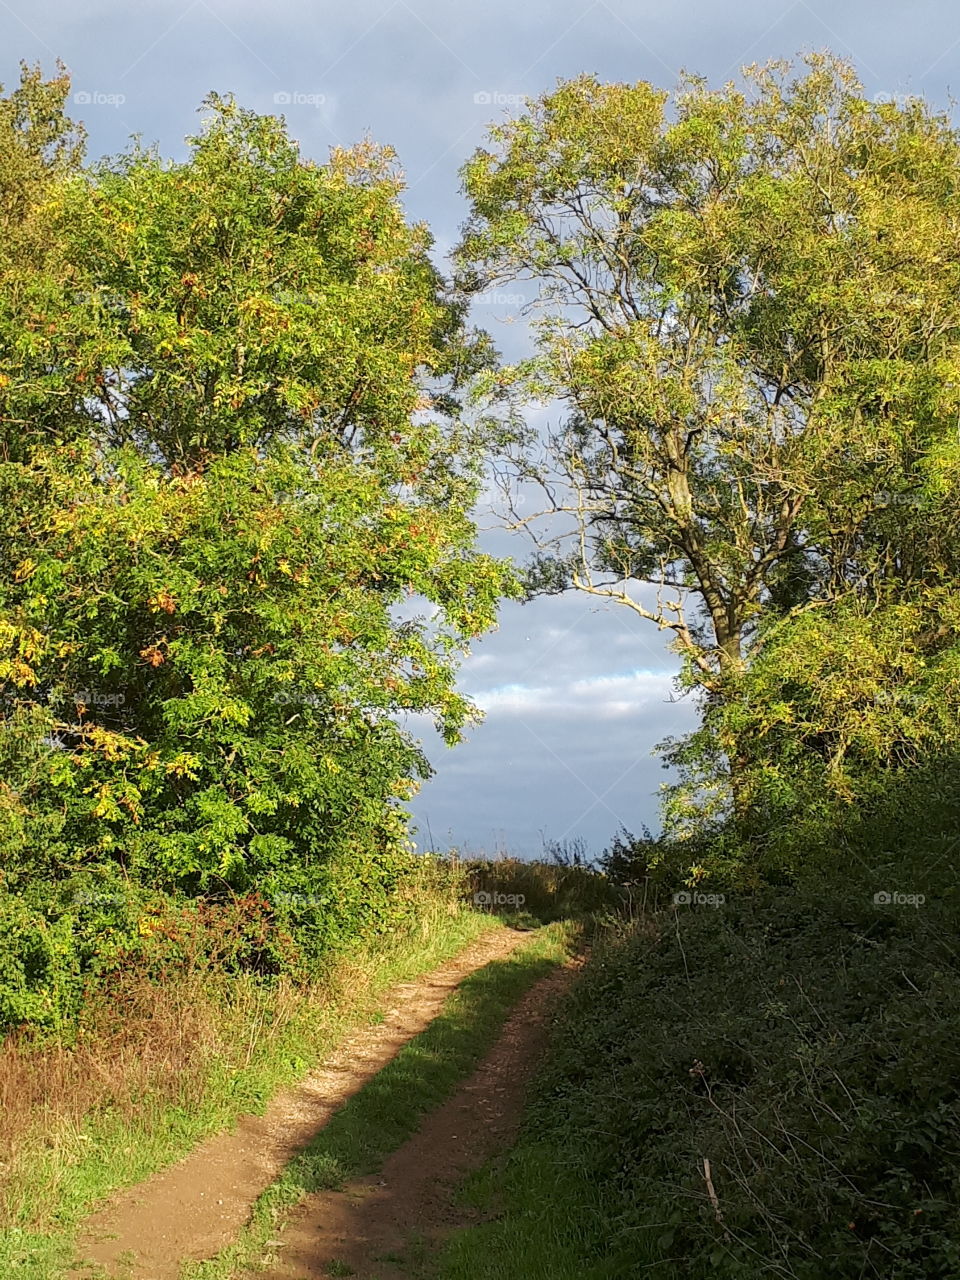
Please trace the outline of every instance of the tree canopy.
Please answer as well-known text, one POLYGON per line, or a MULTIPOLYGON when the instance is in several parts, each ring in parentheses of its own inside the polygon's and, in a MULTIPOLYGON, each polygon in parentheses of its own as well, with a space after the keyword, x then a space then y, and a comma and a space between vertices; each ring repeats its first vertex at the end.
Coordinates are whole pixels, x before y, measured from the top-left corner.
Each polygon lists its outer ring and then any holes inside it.
POLYGON ((66 85, 25 69, 21 86, 0 103, 0 224, 21 223, 29 201, 31 235, 6 243, 0 265, 0 751, 3 755, 4 875, 9 883, 111 861, 158 883, 203 890, 309 882, 339 857, 387 862, 406 842, 403 801, 430 771, 422 749, 398 722, 405 711, 430 714, 451 743, 474 710, 454 684, 458 655, 495 620, 498 599, 514 589, 508 568, 478 550, 471 516, 482 469, 483 441, 459 416, 458 388, 490 358, 429 258, 430 232, 404 218, 394 155, 369 143, 333 152, 327 165, 303 160, 281 121, 212 95, 186 161, 173 164, 137 144, 120 157, 83 167, 74 127, 62 113, 66 85))
MULTIPOLYGON (((746 69, 743 84, 716 88, 689 76, 672 96, 648 84, 604 84, 587 75, 563 83, 496 128, 462 171, 472 210, 459 251, 462 284, 469 290, 512 279, 536 282, 535 355, 485 378, 485 389, 502 401, 560 401, 567 418, 546 442, 518 430, 513 476, 542 487, 544 522, 527 580, 531 591, 576 588, 624 605, 672 633, 684 663, 684 683, 704 699, 704 730, 667 756, 690 773, 674 812, 723 812, 731 801, 742 813, 772 794, 778 750, 800 751, 818 782, 845 794, 863 756, 920 745, 924 689, 940 704, 939 731, 954 732, 959 704, 955 679, 958 476, 960 452, 960 139, 948 119, 920 100, 878 103, 867 97, 849 65, 826 54, 746 69), (914 716, 888 715, 882 731, 852 723, 889 683, 913 699, 914 716)), ((537 530, 528 507, 515 524, 537 530)))

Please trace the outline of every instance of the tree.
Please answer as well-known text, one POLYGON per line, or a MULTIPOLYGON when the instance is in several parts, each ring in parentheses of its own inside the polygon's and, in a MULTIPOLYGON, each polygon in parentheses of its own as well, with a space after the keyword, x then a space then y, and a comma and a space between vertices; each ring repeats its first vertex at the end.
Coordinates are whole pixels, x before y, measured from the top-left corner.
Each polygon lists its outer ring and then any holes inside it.
POLYGON ((37 213, 57 181, 77 169, 83 157, 84 131, 65 117, 64 108, 70 82, 61 64, 59 77, 44 82, 40 69, 22 63, 20 83, 7 97, 0 96, 0 219, 0 254, 5 265, 9 264, 18 250, 22 252, 37 224, 37 213))
POLYGON ((604 85, 588 75, 562 84, 495 129, 463 170, 472 209, 460 249, 461 285, 468 290, 525 278, 538 285, 535 356, 487 378, 485 388, 499 397, 563 401, 569 417, 544 443, 518 429, 512 476, 541 486, 547 501, 535 515, 514 513, 514 525, 542 531, 529 576, 530 590, 578 589, 620 604, 673 633, 686 686, 699 690, 712 731, 711 770, 724 806, 747 812, 750 725, 737 711, 747 673, 765 643, 801 614, 846 602, 867 613, 897 595, 914 597, 955 580, 958 556, 948 531, 957 496, 960 297, 960 144, 949 121, 918 100, 882 104, 866 98, 850 66, 827 55, 810 55, 797 76, 785 62, 745 69, 745 89, 687 78, 673 97, 645 83, 604 85))
MULTIPOLYGON (((14 291, 4 299, 10 322, 0 364, 0 679, 3 749, 12 762, 6 807, 21 820, 15 849, 7 848, 8 876, 63 876, 89 862, 116 862, 147 880, 206 892, 225 886, 311 886, 345 858, 367 867, 356 883, 382 883, 405 840, 402 801, 430 770, 420 748, 396 721, 406 711, 432 713, 450 743, 474 711, 455 686, 456 658, 473 637, 493 624, 499 597, 513 588, 507 568, 477 551, 470 515, 479 482, 483 440, 460 423, 456 387, 487 358, 429 259, 430 234, 403 218, 393 155, 366 143, 321 165, 302 160, 279 118, 261 117, 214 96, 188 160, 173 165, 141 147, 89 170, 64 174, 45 203, 45 234, 56 247, 57 272, 38 273, 29 302, 14 291), (57 843, 31 845, 24 822, 43 813, 60 815, 57 843), (427 602, 427 615, 402 616, 412 597, 427 602)), ((331 890, 332 913, 347 900, 331 890)))
POLYGON ((71 432, 70 415, 74 414, 73 429, 83 431, 82 420, 59 394, 58 374, 46 363, 44 347, 54 321, 49 313, 66 311, 64 283, 67 273, 50 210, 66 180, 78 173, 83 157, 84 133, 64 112, 70 83, 62 65, 58 77, 46 82, 40 70, 21 64, 20 84, 5 97, 0 85, 0 350, 3 354, 3 367, 0 371, 0 457, 19 456, 29 439, 62 438, 71 432))

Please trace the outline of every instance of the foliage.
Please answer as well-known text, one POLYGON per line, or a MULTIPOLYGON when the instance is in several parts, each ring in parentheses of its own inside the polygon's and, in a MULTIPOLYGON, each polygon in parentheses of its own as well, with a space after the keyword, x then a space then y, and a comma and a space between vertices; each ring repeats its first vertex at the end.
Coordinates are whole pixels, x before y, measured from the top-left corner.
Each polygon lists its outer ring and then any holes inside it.
POLYGON ((76 1011, 80 992, 80 965, 69 919, 48 920, 44 914, 15 897, 4 894, 0 896, 0 1026, 33 1023, 61 1030, 76 1011))
MULTIPOLYGON (((630 913, 650 911, 669 904, 675 893, 696 889, 713 892, 732 887, 755 887, 758 881, 745 856, 741 834, 728 825, 707 826, 702 822, 681 836, 666 834, 654 838, 646 828, 638 838, 624 828, 617 832, 600 858, 600 867, 611 883, 626 892, 625 900, 630 913)), ((765 880, 773 875, 768 867, 765 880)))
POLYGON ((856 906, 829 913, 827 903, 780 901, 761 909, 728 912, 717 922, 693 912, 653 943, 640 941, 600 967, 591 987, 570 1011, 579 1028, 575 1047, 579 1086, 566 1108, 565 1122, 581 1132, 616 1135, 591 1144, 582 1164, 585 1179, 602 1179, 628 1209, 620 1227, 639 1229, 656 1240, 664 1261, 682 1254, 692 1267, 708 1257, 715 1274, 756 1275, 757 1253, 772 1275, 947 1276, 956 1272, 955 1168, 958 1100, 954 1091, 957 977, 939 920, 885 919, 856 906), (703 1156, 709 1159, 724 1221, 718 1225, 702 1177, 703 1156), (750 1003, 724 996, 747 986, 756 994, 750 1003))
POLYGON ((800 615, 768 630, 739 686, 735 703, 708 702, 701 728, 684 740, 666 742, 665 761, 679 769, 680 783, 665 789, 668 829, 705 847, 714 866, 735 838, 742 858, 767 878, 798 872, 806 849, 842 823, 872 809, 903 773, 908 780, 925 761, 951 751, 960 734, 960 678, 956 592, 947 587, 900 595, 871 610, 852 600, 800 615), (735 733, 741 744, 741 786, 745 809, 736 834, 718 822, 723 781, 730 770, 721 744, 735 733))
MULTIPOLYGON (((6 603, 43 647, 10 693, 19 737, 25 711, 34 712, 35 735, 15 757, 34 812, 51 809, 69 797, 66 858, 74 863, 118 857, 136 873, 205 890, 214 878, 242 888, 294 861, 303 869, 332 851, 400 837, 404 828, 392 801, 410 792, 409 779, 426 774, 426 762, 391 718, 400 709, 435 710, 452 740, 467 711, 446 658, 458 638, 424 622, 396 623, 390 607, 407 590, 450 591, 461 573, 448 542, 444 564, 436 565, 430 540, 441 541, 435 525, 418 545, 417 515, 400 507, 371 472, 346 462, 327 466, 309 485, 289 456, 261 459, 244 449, 211 463, 203 474, 164 481, 130 454, 113 456, 117 474, 102 491, 88 492, 85 476, 46 469, 40 484, 55 496, 43 533, 30 517, 30 490, 9 487, 3 516, 14 528, 2 545, 12 561, 27 553, 30 526, 29 574, 6 588, 6 603), (44 731, 54 747, 42 752, 44 731)), ((465 610, 490 610, 496 597, 498 570, 485 561, 470 566, 478 599, 465 610)), ((43 848, 26 855, 21 874, 64 874, 63 861, 37 865, 43 848)), ((481 625, 461 616, 450 629, 481 625)))
POLYGON ((599 943, 560 1019, 520 1145, 497 1183, 506 1189, 506 1215, 452 1251, 448 1275, 471 1275, 467 1261, 496 1253, 498 1276, 779 1276, 807 1280, 828 1276, 905 1280, 956 1275, 959 1263, 957 1205, 960 968, 954 944, 960 919, 960 895, 952 878, 960 809, 960 764, 954 754, 902 772, 884 795, 848 814, 806 854, 791 886, 727 890, 721 903, 682 904, 648 915, 599 943), (545 1182, 554 1187, 556 1201, 541 1193, 545 1182))
MULTIPOLYGON (((839 793, 869 754, 887 748, 899 729, 836 727, 836 711, 776 680, 784 643, 797 651, 816 636, 812 665, 836 662, 830 695, 843 699, 845 645, 854 646, 864 686, 885 682, 898 628, 934 661, 938 646, 952 646, 955 603, 960 324, 954 232, 960 188, 960 138, 951 123, 917 98, 896 105, 869 100, 848 63, 816 53, 795 73, 787 62, 745 69, 744 84, 712 89, 701 78, 686 78, 673 96, 645 84, 605 84, 583 75, 532 101, 521 116, 496 127, 463 171, 473 211, 461 246, 462 284, 468 291, 508 279, 531 280, 538 291, 537 354, 484 380, 495 401, 559 399, 570 410, 567 425, 544 444, 519 432, 513 474, 543 487, 545 523, 528 579, 531 591, 577 588, 621 604, 671 632, 684 662, 683 686, 697 691, 709 728, 667 759, 694 767, 667 818, 721 820, 731 808, 745 820, 760 789, 787 786, 793 755, 758 783, 753 765, 768 747, 770 722, 789 721, 808 795, 807 747, 819 738, 839 793), (921 640, 924 610, 933 607, 948 623, 921 640), (874 655, 857 645, 857 629, 873 630, 874 655), (750 682, 766 643, 770 665, 750 682)), ((945 719, 952 723, 959 703, 951 686, 945 719)), ((527 506, 519 524, 536 528, 527 506)))
POLYGON ((500 857, 495 859, 476 858, 459 861, 457 865, 465 874, 468 897, 478 906, 496 913, 506 910, 521 912, 542 923, 571 919, 582 919, 593 914, 616 909, 621 903, 620 895, 606 877, 593 868, 577 863, 500 857))
POLYGON ((369 144, 333 152, 326 166, 303 160, 280 119, 250 112, 214 95, 186 160, 172 164, 136 144, 125 155, 82 169, 77 132, 62 113, 68 82, 24 69, 20 88, 0 102, 0 221, 18 218, 30 201, 31 238, 9 243, 0 265, 0 737, 1 885, 17 893, 39 880, 64 883, 94 868, 170 895, 306 897, 325 908, 302 939, 311 953, 394 925, 409 909, 399 887, 413 867, 402 804, 431 770, 417 742, 397 722, 406 711, 428 714, 451 744, 475 710, 454 686, 457 661, 472 639, 494 624, 498 598, 515 590, 508 567, 477 551, 470 513, 480 481, 486 439, 459 417, 458 388, 489 356, 429 259, 429 231, 405 221, 393 154, 369 144))

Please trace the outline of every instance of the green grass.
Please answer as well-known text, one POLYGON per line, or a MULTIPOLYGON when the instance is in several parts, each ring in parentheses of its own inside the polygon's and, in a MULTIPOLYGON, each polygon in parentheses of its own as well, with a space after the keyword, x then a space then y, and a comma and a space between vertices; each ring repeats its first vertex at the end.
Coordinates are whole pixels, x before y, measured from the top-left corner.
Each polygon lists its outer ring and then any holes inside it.
POLYGON ((663 1280, 681 1280, 688 1272, 676 1270, 646 1250, 638 1239, 611 1239, 612 1207, 599 1188, 578 1177, 569 1151, 527 1131, 506 1158, 500 1157, 466 1181, 459 1198, 490 1219, 455 1233, 438 1257, 418 1275, 435 1280, 622 1280, 626 1276, 648 1276, 663 1280))
POLYGON ((586 1260, 596 1253, 595 1227, 600 1223, 595 1191, 565 1169, 562 1152, 525 1134, 507 1158, 499 1158, 467 1180, 461 1193, 462 1201, 490 1216, 490 1220, 456 1233, 426 1273, 437 1280, 593 1280, 600 1277, 613 1279, 617 1272, 591 1268, 586 1260))
POLYGON ((29 1149, 20 1153, 16 1171, 4 1187, 7 1226, 0 1231, 0 1276, 14 1275, 24 1280, 54 1280, 71 1264, 76 1226, 110 1192, 136 1183, 183 1157, 207 1135, 230 1127, 243 1113, 261 1113, 277 1090, 298 1080, 352 1029, 382 1015, 382 998, 391 986, 429 971, 490 929, 502 927, 498 919, 466 910, 453 914, 439 910, 419 931, 398 937, 387 946, 357 950, 349 962, 363 969, 366 981, 336 1000, 302 998, 280 1035, 261 1036, 257 1029, 269 1024, 271 992, 260 993, 261 1009, 248 1008, 230 1032, 237 1042, 235 1059, 212 1065, 198 1096, 174 1105, 147 1097, 139 1099, 133 1116, 107 1106, 88 1116, 82 1125, 34 1132, 29 1149))
POLYGON ((528 941, 508 958, 492 962, 468 977, 446 1002, 440 1015, 334 1116, 330 1123, 257 1201, 250 1224, 237 1242, 210 1261, 185 1267, 185 1280, 229 1280, 242 1270, 262 1263, 266 1246, 291 1208, 310 1193, 339 1186, 347 1179, 371 1172, 416 1131, 423 1116, 440 1105, 478 1062, 494 1041, 509 1011, 524 992, 570 954, 579 935, 576 927, 562 921, 531 933, 528 941))

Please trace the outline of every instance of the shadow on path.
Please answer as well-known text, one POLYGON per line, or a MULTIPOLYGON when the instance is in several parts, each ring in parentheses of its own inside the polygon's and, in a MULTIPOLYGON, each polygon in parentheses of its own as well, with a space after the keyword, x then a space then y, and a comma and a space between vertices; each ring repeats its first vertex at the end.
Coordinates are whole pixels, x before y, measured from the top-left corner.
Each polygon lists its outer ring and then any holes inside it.
POLYGON ((527 1081, 544 1045, 551 1009, 575 976, 577 961, 549 972, 527 991, 511 1012, 494 1047, 452 1097, 424 1119, 417 1133, 387 1159, 376 1175, 350 1181, 342 1190, 314 1192, 295 1210, 277 1239, 281 1246, 276 1265, 247 1275, 254 1280, 324 1280, 335 1274, 355 1276, 359 1280, 411 1280, 410 1264, 417 1251, 433 1252, 449 1232, 474 1220, 469 1211, 453 1207, 453 1194, 466 1175, 512 1145, 523 1109, 527 1081))

